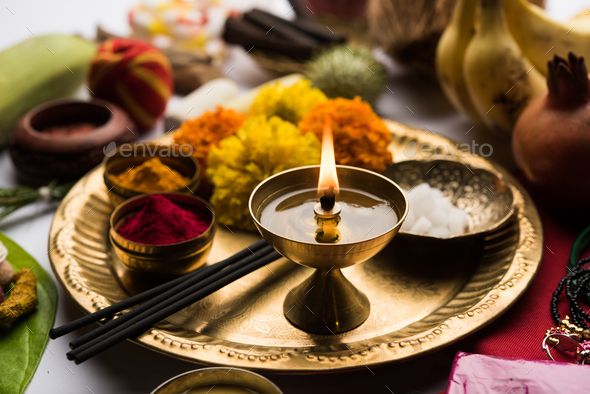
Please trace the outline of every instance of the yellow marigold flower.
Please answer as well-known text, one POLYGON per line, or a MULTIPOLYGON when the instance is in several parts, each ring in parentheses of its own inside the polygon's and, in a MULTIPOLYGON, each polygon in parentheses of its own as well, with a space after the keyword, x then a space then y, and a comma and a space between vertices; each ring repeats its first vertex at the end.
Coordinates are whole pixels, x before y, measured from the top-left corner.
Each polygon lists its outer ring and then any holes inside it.
POLYGON ((373 112, 371 106, 357 97, 353 100, 340 98, 329 100, 314 107, 299 123, 299 127, 302 132, 311 132, 321 138, 325 125, 331 125, 334 134, 335 158, 338 164, 356 166, 379 172, 384 171, 392 162, 392 155, 388 148, 392 140, 392 136, 385 123, 380 117, 373 112))
POLYGON ((228 226, 250 230, 254 229, 247 206, 250 194, 259 182, 274 174, 287 169, 305 165, 318 164, 320 160, 320 143, 317 137, 311 133, 303 134, 291 123, 284 121, 277 117, 254 116, 249 117, 235 135, 223 139, 217 147, 212 147, 209 153, 207 175, 214 186, 214 190, 211 201, 216 209, 217 219, 220 223, 228 226))
POLYGON ((275 116, 295 124, 313 107, 317 104, 327 100, 326 95, 319 89, 312 87, 311 82, 306 79, 301 79, 292 85, 286 86, 279 82, 270 85, 262 88, 253 101, 249 109, 249 115, 264 115, 268 117, 275 116))

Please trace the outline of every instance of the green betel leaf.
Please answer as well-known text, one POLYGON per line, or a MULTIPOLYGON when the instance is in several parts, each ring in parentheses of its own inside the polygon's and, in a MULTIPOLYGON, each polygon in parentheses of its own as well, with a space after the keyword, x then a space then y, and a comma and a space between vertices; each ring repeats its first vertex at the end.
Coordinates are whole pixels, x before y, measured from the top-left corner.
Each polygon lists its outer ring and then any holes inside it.
POLYGON ((0 393, 23 393, 35 372, 48 340, 48 333, 53 324, 57 305, 57 294, 55 285, 52 279, 38 263, 30 255, 11 239, 0 233, 0 240, 6 247, 8 251, 8 259, 16 271, 22 268, 30 268, 34 273, 37 279, 38 303, 37 309, 30 314, 20 319, 8 328, 0 328, 0 393))

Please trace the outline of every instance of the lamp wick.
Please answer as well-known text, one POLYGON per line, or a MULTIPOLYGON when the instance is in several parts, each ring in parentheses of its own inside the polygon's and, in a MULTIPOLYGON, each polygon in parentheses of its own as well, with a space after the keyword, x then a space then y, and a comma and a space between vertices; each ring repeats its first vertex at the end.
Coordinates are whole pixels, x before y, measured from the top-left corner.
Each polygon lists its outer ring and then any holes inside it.
POLYGON ((335 193, 331 192, 328 192, 323 194, 320 198, 320 202, 321 208, 325 211, 331 211, 334 207, 336 202, 336 198, 335 193))

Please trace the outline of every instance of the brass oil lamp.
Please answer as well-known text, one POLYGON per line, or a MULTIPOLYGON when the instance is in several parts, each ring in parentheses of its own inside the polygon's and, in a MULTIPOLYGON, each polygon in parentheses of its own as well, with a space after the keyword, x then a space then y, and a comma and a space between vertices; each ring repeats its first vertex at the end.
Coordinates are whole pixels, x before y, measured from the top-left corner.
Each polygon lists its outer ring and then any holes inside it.
POLYGON ((407 200, 401 188, 391 180, 379 174, 360 168, 335 164, 332 131, 330 127, 326 125, 322 139, 322 157, 320 165, 295 168, 274 175, 261 182, 251 194, 249 205, 250 212, 261 235, 282 255, 294 262, 315 269, 309 278, 289 292, 284 302, 283 310, 286 317, 293 325, 309 333, 332 335, 352 330, 360 325, 369 317, 371 301, 344 276, 340 269, 367 261, 385 247, 396 235, 407 214, 407 200))

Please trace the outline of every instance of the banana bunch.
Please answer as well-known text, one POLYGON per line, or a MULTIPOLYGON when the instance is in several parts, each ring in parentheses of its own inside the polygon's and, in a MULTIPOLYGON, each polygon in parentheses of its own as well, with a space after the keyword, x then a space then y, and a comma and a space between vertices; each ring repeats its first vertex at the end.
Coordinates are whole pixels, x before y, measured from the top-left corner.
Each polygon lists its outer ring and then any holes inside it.
POLYGON ((546 85, 543 75, 546 71, 546 64, 554 54, 565 54, 570 51, 590 59, 590 24, 579 22, 575 25, 553 21, 541 9, 525 0, 458 0, 452 17, 438 44, 436 55, 436 66, 438 78, 445 94, 456 108, 489 127, 509 135, 518 117, 530 100, 546 91, 546 85))
POLYGON ((525 55, 543 74, 547 75, 547 63, 555 54, 564 57, 570 52, 574 53, 578 56, 590 59, 590 25, 587 14, 582 14, 567 22, 560 22, 552 20, 543 9, 530 3, 526 0, 504 0, 504 6, 507 23, 514 38, 522 49, 525 55))
POLYGON ((440 38, 436 52, 436 70, 438 79, 442 89, 446 96, 455 108, 475 119, 479 119, 479 116, 471 100, 463 77, 464 63, 464 54, 475 33, 475 14, 477 3, 475 0, 458 0, 455 7, 449 23, 440 38))

